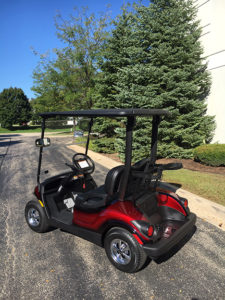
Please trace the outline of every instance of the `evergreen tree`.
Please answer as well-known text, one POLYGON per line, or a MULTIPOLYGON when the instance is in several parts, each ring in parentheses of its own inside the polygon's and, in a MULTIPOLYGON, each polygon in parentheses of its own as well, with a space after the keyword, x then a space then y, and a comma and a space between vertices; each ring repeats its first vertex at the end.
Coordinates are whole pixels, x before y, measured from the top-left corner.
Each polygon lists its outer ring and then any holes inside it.
POLYGON ((31 117, 31 107, 28 99, 21 88, 14 88, 10 87, 12 88, 4 89, 0 94, 0 122, 2 127, 7 128, 11 128, 13 124, 15 124, 19 123, 20 125, 29 121, 31 117))
MULTIPOLYGON (((97 85, 97 93, 95 107, 98 108, 108 109, 113 108, 119 108, 123 107, 120 98, 119 99, 118 85, 120 78, 119 70, 123 69, 128 65, 132 63, 132 59, 128 56, 127 52, 130 47, 133 47, 133 41, 131 40, 131 36, 133 29, 133 23, 134 21, 132 12, 128 12, 128 6, 126 9, 124 6, 122 14, 112 23, 116 29, 112 31, 112 35, 108 38, 106 46, 103 53, 103 58, 99 62, 99 68, 101 69, 101 73, 98 76, 96 81, 97 85)), ((109 137, 115 136, 115 128, 118 124, 118 120, 109 120, 108 118, 102 119, 95 120, 95 122, 99 131, 109 137)))
MULTIPOLYGON (((108 96, 102 92, 108 89, 104 85, 104 79, 99 93, 104 95, 104 108, 109 102, 111 107, 124 107, 158 108, 170 110, 171 115, 162 121, 159 133, 159 155, 165 157, 181 157, 186 158, 192 156, 192 149, 204 142, 210 141, 214 127, 214 121, 212 117, 206 115, 206 107, 205 100, 210 90, 210 78, 207 70, 207 66, 202 57, 203 51, 199 41, 201 33, 199 23, 196 19, 196 11, 191 0, 155 0, 147 7, 137 4, 132 19, 127 12, 122 14, 124 19, 129 16, 129 26, 123 22, 123 32, 129 31, 128 35, 123 34, 119 35, 121 23, 114 30, 109 45, 124 44, 123 52, 120 48, 109 48, 111 51, 103 65, 103 72, 102 76, 105 80, 113 75, 113 93, 108 96), (127 65, 114 65, 115 58, 122 62, 126 61, 127 65)), ((149 140, 150 124, 144 119, 138 119, 134 139, 134 160, 139 159, 149 153, 149 140), (142 145, 140 150, 138 144, 142 145)), ((117 132, 120 137, 117 143, 118 150, 123 155, 124 128, 120 128, 117 132)))

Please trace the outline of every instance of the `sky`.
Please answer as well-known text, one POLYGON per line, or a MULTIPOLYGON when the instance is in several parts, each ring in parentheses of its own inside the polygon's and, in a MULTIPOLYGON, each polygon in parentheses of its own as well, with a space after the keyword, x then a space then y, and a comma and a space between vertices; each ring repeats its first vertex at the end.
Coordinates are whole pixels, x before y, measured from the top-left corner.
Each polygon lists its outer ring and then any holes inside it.
POLYGON ((35 97, 34 93, 30 90, 33 84, 32 74, 39 61, 39 57, 34 55, 32 48, 39 53, 45 53, 50 49, 62 47, 62 43, 58 39, 56 35, 56 30, 54 21, 54 17, 60 12, 64 19, 68 19, 69 15, 73 13, 74 7, 80 8, 84 6, 88 6, 90 13, 96 13, 105 11, 108 3, 111 7, 112 17, 114 17, 120 13, 120 7, 129 1, 123 0, 97 0, 93 1, 89 0, 0 0, 0 92, 5 88, 14 87, 21 88, 29 99, 35 97))

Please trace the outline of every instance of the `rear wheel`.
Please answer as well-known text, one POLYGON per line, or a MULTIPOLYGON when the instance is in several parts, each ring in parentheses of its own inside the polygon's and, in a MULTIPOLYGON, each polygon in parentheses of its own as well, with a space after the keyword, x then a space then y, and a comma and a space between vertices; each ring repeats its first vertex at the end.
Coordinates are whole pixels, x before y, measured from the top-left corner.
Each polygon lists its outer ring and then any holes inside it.
POLYGON ((48 224, 48 220, 43 207, 36 201, 32 200, 27 203, 25 209, 25 218, 27 223, 30 228, 36 232, 43 233, 43 232, 47 232, 50 228, 48 224))
POLYGON ((137 241, 130 232, 122 228, 112 228, 107 234, 105 238, 104 245, 106 253, 111 263, 118 269, 125 272, 131 273, 136 272, 141 269, 146 261, 147 257, 144 251, 141 247, 137 241))

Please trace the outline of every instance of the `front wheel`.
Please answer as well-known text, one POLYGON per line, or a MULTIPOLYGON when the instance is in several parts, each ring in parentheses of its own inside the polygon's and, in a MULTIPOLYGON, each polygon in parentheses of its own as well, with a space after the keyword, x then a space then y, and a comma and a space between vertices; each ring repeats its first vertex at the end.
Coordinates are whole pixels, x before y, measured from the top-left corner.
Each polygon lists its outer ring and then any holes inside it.
POLYGON ((104 241, 104 245, 106 253, 111 263, 118 269, 124 272, 132 273, 136 272, 142 268, 146 261, 147 257, 144 251, 136 240, 129 231, 118 227, 119 228, 114 228, 109 231, 106 236, 104 241))
POLYGON ((49 225, 48 224, 48 220, 45 212, 43 207, 36 201, 32 200, 27 203, 25 209, 25 218, 28 225, 33 231, 41 233, 46 232, 50 229, 49 225))

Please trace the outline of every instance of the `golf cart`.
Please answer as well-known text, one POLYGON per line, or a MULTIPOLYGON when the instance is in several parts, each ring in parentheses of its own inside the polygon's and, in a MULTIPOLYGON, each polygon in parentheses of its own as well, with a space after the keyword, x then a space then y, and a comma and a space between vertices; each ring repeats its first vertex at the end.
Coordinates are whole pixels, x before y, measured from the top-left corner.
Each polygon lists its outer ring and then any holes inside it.
POLYGON ((135 272, 141 269, 148 258, 155 259, 167 253, 181 242, 185 236, 191 232, 196 221, 196 216, 189 211, 187 200, 178 196, 172 190, 164 188, 160 180, 163 170, 174 170, 182 168, 182 164, 175 163, 169 164, 156 164, 158 126, 162 117, 169 113, 165 110, 151 109, 109 109, 107 110, 87 110, 63 112, 52 112, 40 114, 43 119, 41 138, 36 141, 36 146, 40 147, 39 160, 37 176, 37 185, 34 191, 37 200, 33 200, 27 203, 25 210, 25 218, 30 228, 37 232, 47 232, 51 227, 59 228, 105 248, 106 253, 111 263, 120 270, 126 272, 135 272), (85 153, 74 153, 71 164, 67 164, 70 170, 40 182, 40 176, 43 148, 50 145, 50 139, 44 137, 46 119, 57 116, 72 117, 84 117, 90 119, 85 153), (96 117, 126 118, 126 139, 125 164, 115 167, 108 171, 104 184, 98 187, 92 175, 95 169, 95 162, 87 155, 91 130, 96 117), (152 117, 152 142, 149 156, 137 162, 132 165, 132 134, 135 124, 135 119, 137 117, 152 117))

